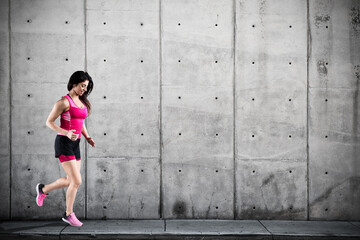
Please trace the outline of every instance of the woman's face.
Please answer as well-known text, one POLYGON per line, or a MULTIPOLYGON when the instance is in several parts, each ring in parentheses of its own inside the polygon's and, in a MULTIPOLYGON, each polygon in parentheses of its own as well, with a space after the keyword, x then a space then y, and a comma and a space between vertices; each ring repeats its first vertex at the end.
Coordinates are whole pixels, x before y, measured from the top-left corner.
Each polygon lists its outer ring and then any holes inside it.
POLYGON ((79 83, 73 87, 74 90, 77 95, 81 96, 87 91, 87 87, 89 83, 89 82, 90 81, 86 80, 83 82, 79 83))

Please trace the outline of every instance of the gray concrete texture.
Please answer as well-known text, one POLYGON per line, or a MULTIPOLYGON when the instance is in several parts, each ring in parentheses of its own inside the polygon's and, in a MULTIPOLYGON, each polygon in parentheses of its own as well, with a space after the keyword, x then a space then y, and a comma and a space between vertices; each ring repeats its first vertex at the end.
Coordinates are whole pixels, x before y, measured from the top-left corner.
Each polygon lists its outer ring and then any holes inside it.
POLYGON ((241 239, 263 240, 284 239, 293 239, 312 240, 317 239, 330 240, 359 239, 360 235, 360 228, 357 226, 360 222, 338 221, 296 221, 274 220, 238 220, 190 219, 182 220, 174 219, 172 220, 85 220, 83 227, 72 227, 62 222, 48 221, 6 221, 0 222, 0 239, 99 239, 187 239, 198 240, 211 239, 215 240, 224 239, 230 239, 234 240, 241 239))
POLYGON ((360 220, 360 140, 359 136, 360 28, 360 1, 352 0, 224 0, 220 1, 152 0, 78 0, 1 0, 0 24, 1 134, 1 197, 0 218, 5 219, 57 219, 65 209, 65 189, 51 192, 41 209, 36 206, 34 187, 38 181, 48 183, 65 174, 53 151, 55 134, 45 126, 45 121, 54 103, 65 94, 67 81, 74 71, 86 68, 94 80, 95 87, 90 99, 94 111, 86 121, 89 132, 96 142, 96 149, 82 144, 82 170, 83 181, 76 199, 75 211, 81 219, 198 219, 360 220))

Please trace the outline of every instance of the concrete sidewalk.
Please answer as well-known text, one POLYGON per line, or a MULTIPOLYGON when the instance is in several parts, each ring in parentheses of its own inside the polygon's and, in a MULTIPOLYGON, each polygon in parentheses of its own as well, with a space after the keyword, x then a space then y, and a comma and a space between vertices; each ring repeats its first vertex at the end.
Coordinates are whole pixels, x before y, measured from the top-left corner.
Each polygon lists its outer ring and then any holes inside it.
POLYGON ((360 222, 322 221, 301 221, 249 220, 189 220, 83 220, 84 225, 80 228, 76 227, 72 227, 61 221, 4 221, 0 222, 0 239, 110 239, 218 239, 360 239, 360 222))

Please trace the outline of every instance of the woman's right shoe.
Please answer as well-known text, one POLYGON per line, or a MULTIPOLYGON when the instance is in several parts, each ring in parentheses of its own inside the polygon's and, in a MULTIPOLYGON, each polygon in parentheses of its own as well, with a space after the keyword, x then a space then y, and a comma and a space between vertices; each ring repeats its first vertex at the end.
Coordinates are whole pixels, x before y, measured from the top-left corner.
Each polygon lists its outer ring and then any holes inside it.
POLYGON ((46 196, 48 196, 48 194, 43 193, 42 189, 44 186, 43 184, 39 183, 36 186, 36 190, 37 194, 36 201, 37 204, 40 208, 43 204, 43 201, 46 196))
POLYGON ((65 212, 62 219, 63 221, 71 225, 72 226, 79 226, 79 227, 83 225, 83 223, 78 220, 74 213, 74 212, 69 215, 70 216, 66 216, 66 212, 65 212))

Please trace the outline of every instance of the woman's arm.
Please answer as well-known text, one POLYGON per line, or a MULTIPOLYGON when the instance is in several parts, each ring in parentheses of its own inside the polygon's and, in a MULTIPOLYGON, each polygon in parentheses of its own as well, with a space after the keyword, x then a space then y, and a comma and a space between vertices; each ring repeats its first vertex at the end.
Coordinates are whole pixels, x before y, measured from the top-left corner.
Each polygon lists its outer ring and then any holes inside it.
POLYGON ((69 107, 69 102, 65 99, 63 98, 55 103, 55 104, 47 119, 46 124, 48 127, 58 133, 65 135, 70 139, 74 141, 78 138, 78 135, 73 133, 76 130, 72 130, 68 131, 59 127, 60 126, 56 125, 55 120, 59 117, 62 112, 66 111, 69 107))
POLYGON ((95 143, 93 139, 89 136, 86 128, 85 124, 84 122, 82 129, 82 131, 81 131, 83 135, 86 139, 89 144, 93 147, 95 147, 95 143))

